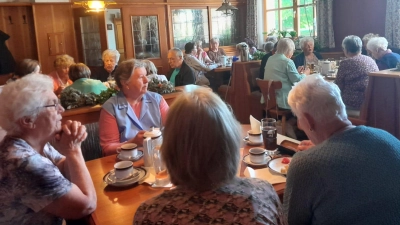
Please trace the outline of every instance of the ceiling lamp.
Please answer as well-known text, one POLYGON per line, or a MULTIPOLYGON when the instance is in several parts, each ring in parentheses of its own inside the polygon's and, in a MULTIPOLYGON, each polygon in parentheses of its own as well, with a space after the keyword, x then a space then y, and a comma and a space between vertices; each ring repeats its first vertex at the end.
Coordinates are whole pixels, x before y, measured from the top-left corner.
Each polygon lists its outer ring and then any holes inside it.
POLYGON ((238 8, 237 8, 233 6, 232 6, 230 2, 227 1, 229 0, 223 0, 225 1, 221 4, 223 5, 219 7, 216 11, 220 11, 227 16, 232 15, 233 15, 233 11, 238 10, 238 8))
POLYGON ((107 6, 112 4, 116 4, 117 3, 111 0, 104 0, 102 1, 78 1, 74 2, 75 5, 79 5, 86 9, 85 13, 86 12, 97 12, 104 11, 107 7, 107 6))

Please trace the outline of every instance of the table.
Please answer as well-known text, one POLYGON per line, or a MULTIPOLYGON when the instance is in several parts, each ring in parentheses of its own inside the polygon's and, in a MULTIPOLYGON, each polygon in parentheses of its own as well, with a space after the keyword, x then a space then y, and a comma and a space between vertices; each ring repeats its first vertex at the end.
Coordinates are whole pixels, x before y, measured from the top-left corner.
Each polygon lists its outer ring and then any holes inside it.
MULTIPOLYGON (((160 194, 167 189, 153 188, 147 184, 143 184, 132 187, 118 188, 107 186, 103 181, 103 176, 112 169, 116 161, 116 155, 109 156, 86 162, 86 164, 94 184, 97 195, 97 209, 91 215, 90 220, 97 225, 111 225, 115 224, 117 225, 132 224, 133 218, 136 211, 140 204, 145 201, 160 194)), ((274 187, 278 195, 282 195, 286 186, 284 184, 275 184, 274 187)), ((247 135, 246 132, 251 129, 249 125, 242 125, 242 133, 243 137, 247 135)), ((240 176, 244 176, 244 172, 246 165, 242 160, 241 162, 240 176)), ((278 143, 285 139, 293 141, 294 140, 278 134, 278 143)), ((243 146, 243 155, 247 155, 251 146, 243 146)), ((143 165, 143 159, 133 163, 137 167, 143 165)))
MULTIPOLYGON (((79 121, 83 124, 87 124, 97 122, 99 121, 100 113, 101 109, 101 105, 96 105, 94 106, 87 106, 74 109, 67 110, 63 113, 62 114, 62 123, 65 123, 65 121, 70 120, 74 120, 79 121)), ((162 95, 163 97, 166 101, 168 105, 171 105, 173 102, 181 93, 186 92, 190 92, 196 89, 201 87, 202 86, 194 85, 184 85, 186 86, 181 86, 175 87, 176 91, 176 92, 171 93, 162 95)))

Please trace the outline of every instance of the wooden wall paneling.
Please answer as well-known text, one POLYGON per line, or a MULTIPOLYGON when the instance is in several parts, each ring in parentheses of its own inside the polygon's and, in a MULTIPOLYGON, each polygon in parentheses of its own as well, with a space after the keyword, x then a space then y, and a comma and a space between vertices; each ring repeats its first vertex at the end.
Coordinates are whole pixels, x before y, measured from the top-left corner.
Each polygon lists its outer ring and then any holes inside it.
POLYGON ((6 41, 6 43, 13 56, 16 61, 20 61, 26 58, 37 59, 37 55, 35 35, 33 20, 32 7, 28 6, 13 6, 11 7, 0 7, 0 16, 1 20, 0 25, 0 29, 9 35, 10 35, 10 39, 6 41), (10 17, 12 23, 10 23, 10 17))
POLYGON ((56 56, 49 55, 47 34, 51 33, 64 33, 64 40, 65 53, 71 56, 76 60, 78 59, 78 53, 75 32, 73 24, 73 16, 72 9, 70 4, 33 4, 33 13, 35 22, 36 40, 38 52, 39 61, 41 64, 43 73, 47 74, 54 70, 53 65, 56 56))

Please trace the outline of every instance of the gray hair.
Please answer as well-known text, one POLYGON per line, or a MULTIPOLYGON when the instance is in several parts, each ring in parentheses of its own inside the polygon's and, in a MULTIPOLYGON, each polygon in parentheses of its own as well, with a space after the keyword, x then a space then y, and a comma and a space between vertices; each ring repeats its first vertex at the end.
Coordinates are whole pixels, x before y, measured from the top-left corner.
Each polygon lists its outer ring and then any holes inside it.
POLYGON ((277 48, 277 49, 276 53, 281 54, 288 55, 295 50, 295 45, 293 41, 289 38, 281 38, 278 43, 277 48))
POLYGON ((367 49, 373 52, 378 52, 380 50, 386 51, 388 46, 388 41, 383 37, 374 37, 369 40, 367 44, 367 49))
POLYGON ((311 43, 314 44, 314 38, 310 37, 304 37, 300 39, 300 44, 299 42, 301 49, 304 49, 304 47, 307 43, 311 43))
POLYGON ((342 46, 347 52, 352 53, 360 53, 362 49, 362 41, 359 37, 354 35, 350 35, 350 36, 345 37, 342 42, 342 46))
POLYGON ((274 42, 270 41, 269 41, 267 42, 266 42, 264 46, 264 50, 268 53, 271 52, 274 48, 274 42))
POLYGON ((239 148, 240 148, 241 129, 239 124, 232 113, 218 95, 204 88, 200 88, 192 92, 184 93, 176 99, 169 110, 167 121, 165 126, 164 139, 162 147, 163 156, 172 181, 175 185, 184 187, 192 190, 201 191, 209 190, 233 179, 236 175, 240 158, 239 148))
POLYGON ((219 38, 215 37, 210 39, 210 44, 214 42, 215 43, 219 43, 219 41, 220 43, 219 38))
POLYGON ((118 66, 114 74, 115 80, 119 88, 122 89, 122 81, 129 81, 132 75, 134 70, 137 68, 146 68, 145 64, 140 60, 134 59, 130 59, 125 61, 124 61, 118 65, 118 66))
POLYGON ((170 48, 169 52, 174 52, 176 56, 181 57, 182 59, 183 55, 183 52, 178 48, 175 47, 171 49, 170 48))
POLYGON ((141 61, 145 64, 145 65, 147 73, 147 75, 156 74, 157 74, 157 69, 155 65, 152 61, 145 59, 141 61))
POLYGON ((102 60, 104 61, 106 56, 112 57, 114 58, 116 63, 118 64, 118 62, 120 58, 120 53, 116 50, 110 49, 105 50, 102 54, 102 60))
POLYGON ((21 134, 21 129, 17 121, 25 117, 35 120, 42 109, 40 106, 44 105, 48 99, 43 98, 45 92, 53 92, 53 82, 52 78, 46 75, 38 74, 31 74, 25 76, 22 78, 5 85, 0 95, 0 126, 11 135, 17 135, 21 134))
POLYGON ((311 75, 307 76, 293 87, 288 96, 288 102, 294 114, 298 116, 301 116, 307 113, 312 116, 316 123, 326 124, 326 123, 338 118, 343 121, 347 119, 347 115, 344 104, 342 100, 339 87, 335 84, 325 81, 321 75, 311 75))
POLYGON ((276 36, 269 36, 266 38, 266 42, 269 42, 270 41, 274 43, 274 44, 278 42, 278 40, 276 36))
POLYGON ((367 33, 369 34, 365 34, 362 39, 363 42, 368 43, 368 42, 370 39, 375 37, 379 37, 379 34, 367 33))

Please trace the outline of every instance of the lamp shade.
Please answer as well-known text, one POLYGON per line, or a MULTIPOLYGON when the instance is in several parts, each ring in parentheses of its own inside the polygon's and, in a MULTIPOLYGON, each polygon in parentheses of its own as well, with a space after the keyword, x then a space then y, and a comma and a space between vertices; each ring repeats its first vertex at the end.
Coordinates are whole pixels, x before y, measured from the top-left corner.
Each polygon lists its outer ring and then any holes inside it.
POLYGON ((108 5, 112 4, 116 4, 114 1, 110 0, 101 0, 99 1, 78 1, 74 2, 74 4, 79 5, 86 9, 86 12, 97 12, 104 11, 107 7, 108 5))
POLYGON ((231 5, 231 3, 226 1, 226 0, 222 3, 222 7, 221 5, 216 11, 220 11, 224 13, 222 14, 228 15, 232 15, 234 10, 238 10, 239 9, 231 5))

